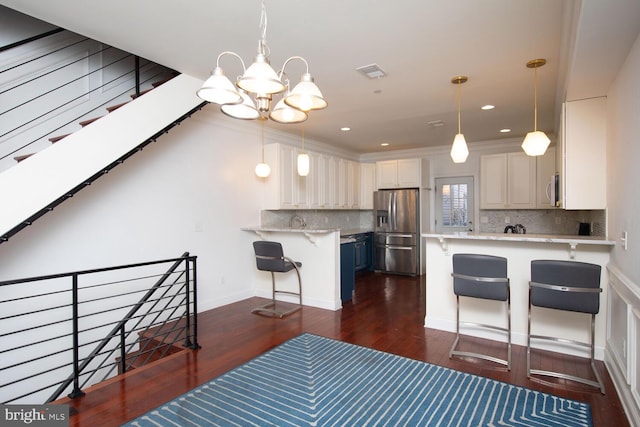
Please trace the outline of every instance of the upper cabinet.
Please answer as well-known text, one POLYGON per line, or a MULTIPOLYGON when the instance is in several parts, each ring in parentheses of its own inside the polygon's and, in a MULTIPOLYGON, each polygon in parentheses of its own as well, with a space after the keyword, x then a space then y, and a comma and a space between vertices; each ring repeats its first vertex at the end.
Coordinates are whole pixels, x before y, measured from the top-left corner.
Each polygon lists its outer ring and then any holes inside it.
POLYGON ((481 200, 480 209, 531 209, 536 207, 536 157, 531 157, 522 152, 515 152, 481 156, 480 181, 481 200))
POLYGON ((282 209, 363 209, 363 201, 368 205, 367 209, 372 209, 372 196, 374 189, 371 183, 370 168, 363 171, 359 162, 335 157, 318 153, 308 152, 310 159, 310 170, 308 176, 304 177, 299 176, 297 172, 297 157, 300 151, 292 146, 277 143, 265 145, 265 160, 271 167, 271 175, 264 179, 265 185, 265 209, 273 210, 282 209), (364 189, 372 194, 366 199, 362 193, 362 184, 363 180, 367 185, 364 189))
POLYGON ((560 200, 563 208, 577 210, 606 209, 606 98, 598 97, 589 99, 567 102, 563 105, 560 137, 557 162, 561 180, 560 191, 560 200))
POLYGON ((360 204, 360 209, 373 209, 373 193, 376 189, 376 165, 372 163, 360 163, 360 190, 361 188, 360 195, 361 195, 360 204))
POLYGON ((418 158, 412 159, 404 159, 398 160, 380 161, 376 163, 377 189, 383 189, 408 188, 422 188, 422 159, 418 158))

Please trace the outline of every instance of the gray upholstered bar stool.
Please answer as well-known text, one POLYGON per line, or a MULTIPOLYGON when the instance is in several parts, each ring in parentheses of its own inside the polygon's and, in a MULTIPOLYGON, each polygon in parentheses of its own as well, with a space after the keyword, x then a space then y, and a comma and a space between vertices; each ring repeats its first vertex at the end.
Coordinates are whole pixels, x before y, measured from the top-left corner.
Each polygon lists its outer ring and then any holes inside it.
POLYGON ((272 299, 269 303, 253 309, 252 313, 276 316, 282 318, 302 308, 302 302, 301 279, 299 269, 302 264, 284 256, 282 246, 279 242, 267 241, 254 241, 253 245, 256 257, 256 262, 258 270, 267 271, 271 272, 272 282, 272 299), (298 292, 280 290, 276 289, 275 278, 275 273, 285 273, 295 269, 298 280, 298 292), (298 297, 298 304, 294 307, 288 310, 283 311, 277 310, 276 303, 276 293, 293 295, 298 297))
POLYGON ((604 394, 604 386, 595 365, 594 353, 595 323, 595 316, 599 311, 599 304, 601 289, 600 285, 601 267, 594 264, 572 261, 548 260, 533 260, 531 264, 531 279, 529 287, 529 299, 527 345, 527 375, 529 379, 534 374, 571 380, 596 387, 604 394), (531 369, 531 339, 567 343, 588 348, 590 353, 590 362, 596 381, 563 373, 543 370, 531 369), (588 343, 562 338, 531 334, 532 306, 568 311, 591 314, 590 339, 588 343))
POLYGON ((506 366, 509 371, 511 367, 511 331, 510 308, 510 287, 507 275, 507 258, 477 254, 453 254, 453 289, 456 296, 456 337, 453 345, 449 353, 449 358, 455 355, 478 358, 494 362, 506 366), (485 354, 456 350, 460 337, 460 325, 479 327, 506 333, 507 337, 507 359, 502 359, 485 354), (506 328, 493 325, 489 325, 460 321, 460 296, 500 301, 505 301, 507 315, 506 328))

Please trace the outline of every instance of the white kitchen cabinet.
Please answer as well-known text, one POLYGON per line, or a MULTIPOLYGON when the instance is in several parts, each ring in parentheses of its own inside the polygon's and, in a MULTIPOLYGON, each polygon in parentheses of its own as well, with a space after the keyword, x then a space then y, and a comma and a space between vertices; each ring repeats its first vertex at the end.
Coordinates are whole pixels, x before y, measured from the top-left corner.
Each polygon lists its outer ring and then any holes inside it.
POLYGON ((373 209, 373 193, 376 189, 376 165, 372 163, 362 163, 360 166, 361 177, 360 182, 360 209, 373 209))
POLYGON ((481 184, 480 189, 481 209, 531 209, 536 207, 536 158, 529 156, 522 152, 515 152, 481 156, 480 179, 481 184))
POLYGON ((408 159, 381 161, 376 162, 377 189, 408 188, 420 188, 422 183, 422 176, 421 171, 422 159, 418 158, 408 159))
POLYGON ((567 102, 563 106, 562 128, 560 133, 559 156, 561 187, 561 207, 566 209, 583 210, 606 209, 606 98, 598 97, 589 99, 567 102))
POLYGON ((360 171, 360 163, 355 161, 346 161, 347 165, 346 185, 347 193, 347 197, 346 204, 349 209, 360 209, 360 203, 361 182, 360 171))
POLYGON ((307 185, 309 205, 310 209, 320 209, 325 208, 326 200, 325 198, 327 193, 325 191, 326 183, 325 179, 324 166, 325 157, 317 153, 308 153, 310 158, 310 171, 307 180, 307 185))
POLYGON ((270 144, 265 146, 265 162, 271 166, 271 175, 265 179, 267 183, 266 189, 265 200, 266 209, 305 209, 309 207, 307 196, 307 177, 300 177, 297 172, 297 160, 298 150, 290 146, 279 144, 270 144))
POLYGON ((552 209, 556 208, 555 203, 551 201, 552 191, 551 185, 552 187, 554 184, 553 177, 556 173, 556 152, 555 147, 549 147, 544 155, 536 157, 536 207, 539 209, 552 209))

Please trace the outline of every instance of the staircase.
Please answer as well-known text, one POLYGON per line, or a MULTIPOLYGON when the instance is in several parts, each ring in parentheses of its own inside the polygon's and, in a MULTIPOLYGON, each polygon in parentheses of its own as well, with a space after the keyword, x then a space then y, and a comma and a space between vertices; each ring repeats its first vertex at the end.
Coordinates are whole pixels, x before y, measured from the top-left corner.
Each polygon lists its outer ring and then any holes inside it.
POLYGON ((52 138, 55 144, 36 154, 25 157, 16 165, 0 174, 0 191, 3 201, 3 211, 0 217, 0 244, 5 241, 62 202, 103 175, 177 124, 186 117, 206 105, 195 94, 203 81, 186 75, 179 75, 129 102, 117 105, 105 116, 92 119, 76 132, 52 138))
POLYGON ((128 352, 125 358, 124 367, 120 356, 116 359, 118 363, 118 375, 146 365, 176 353, 187 350, 184 344, 186 338, 183 320, 175 325, 165 325, 149 329, 139 332, 138 342, 139 346, 138 350, 128 352))

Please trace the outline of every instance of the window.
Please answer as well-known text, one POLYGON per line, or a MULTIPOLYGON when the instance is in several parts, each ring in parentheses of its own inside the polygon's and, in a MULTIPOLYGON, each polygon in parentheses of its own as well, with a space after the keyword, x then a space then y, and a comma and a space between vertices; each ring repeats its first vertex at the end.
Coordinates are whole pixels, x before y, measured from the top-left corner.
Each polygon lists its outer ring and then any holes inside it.
POLYGON ((473 217, 473 177, 454 177, 450 178, 435 178, 436 192, 436 232, 449 232, 472 231, 473 217))

